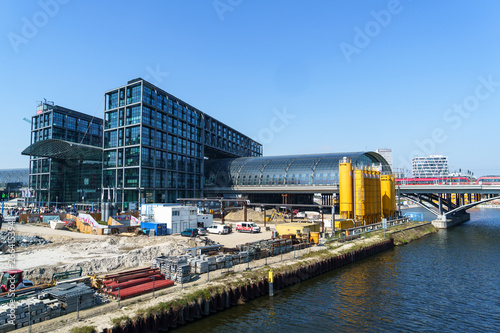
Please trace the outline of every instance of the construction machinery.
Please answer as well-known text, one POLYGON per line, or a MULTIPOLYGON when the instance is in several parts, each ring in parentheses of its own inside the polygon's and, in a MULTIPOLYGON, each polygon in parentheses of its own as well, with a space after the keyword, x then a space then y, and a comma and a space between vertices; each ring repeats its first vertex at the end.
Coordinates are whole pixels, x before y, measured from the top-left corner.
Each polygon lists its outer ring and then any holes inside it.
POLYGON ((2 293, 6 292, 20 289, 24 289, 28 287, 33 287, 34 285, 32 281, 23 278, 23 271, 18 269, 12 269, 14 270, 3 271, 1 280, 0 284, 2 293))
POLYGON ((271 215, 267 215, 265 216, 265 220, 268 222, 273 220, 276 216, 279 216, 282 220, 286 220, 285 219, 284 215, 280 212, 273 210, 271 215))

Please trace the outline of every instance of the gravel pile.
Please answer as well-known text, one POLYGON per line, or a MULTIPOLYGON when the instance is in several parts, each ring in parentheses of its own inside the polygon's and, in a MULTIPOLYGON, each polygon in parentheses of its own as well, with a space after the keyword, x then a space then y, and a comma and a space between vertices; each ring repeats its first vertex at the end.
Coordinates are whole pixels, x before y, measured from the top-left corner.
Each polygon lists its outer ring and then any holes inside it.
MULTIPOLYGON (((27 236, 15 235, 14 238, 15 243, 15 247, 26 247, 39 245, 43 245, 47 244, 51 242, 39 236, 27 236)), ((0 244, 13 242, 12 241, 12 236, 9 232, 5 231, 1 231, 0 236, 0 244)))

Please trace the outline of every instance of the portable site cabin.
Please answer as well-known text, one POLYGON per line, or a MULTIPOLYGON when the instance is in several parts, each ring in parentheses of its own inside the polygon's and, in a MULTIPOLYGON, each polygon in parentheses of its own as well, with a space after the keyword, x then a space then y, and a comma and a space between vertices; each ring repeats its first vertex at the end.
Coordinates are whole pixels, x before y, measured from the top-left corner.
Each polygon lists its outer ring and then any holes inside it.
POLYGON ((153 208, 153 221, 160 223, 166 223, 167 227, 167 234, 178 234, 182 231, 188 228, 197 228, 198 216, 196 207, 190 206, 159 206, 153 208))

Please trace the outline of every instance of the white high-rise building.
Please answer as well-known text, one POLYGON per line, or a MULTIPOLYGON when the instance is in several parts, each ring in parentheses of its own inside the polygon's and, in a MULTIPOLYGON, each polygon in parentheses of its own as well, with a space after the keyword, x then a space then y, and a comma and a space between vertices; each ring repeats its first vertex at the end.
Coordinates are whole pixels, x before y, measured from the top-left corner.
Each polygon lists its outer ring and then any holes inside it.
POLYGON ((417 157, 413 158, 412 163, 412 173, 414 178, 440 177, 446 176, 449 174, 448 161, 447 156, 437 155, 431 155, 428 157, 417 157))
POLYGON ((376 150, 376 152, 382 156, 387 162, 390 166, 391 167, 391 171, 394 172, 393 167, 393 162, 392 149, 390 148, 381 148, 376 150))

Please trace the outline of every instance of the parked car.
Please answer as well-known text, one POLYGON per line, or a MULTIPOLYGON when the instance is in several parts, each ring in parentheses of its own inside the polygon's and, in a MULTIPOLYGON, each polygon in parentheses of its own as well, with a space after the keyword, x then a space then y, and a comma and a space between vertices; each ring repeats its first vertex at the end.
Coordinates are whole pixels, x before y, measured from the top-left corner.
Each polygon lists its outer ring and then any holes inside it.
POLYGON ((209 227, 208 226, 207 230, 209 233, 218 234, 228 234, 231 232, 231 228, 229 226, 225 225, 213 225, 209 227))
POLYGON ((188 228, 181 232, 181 236, 190 237, 196 237, 198 234, 198 229, 196 228, 188 228))
POLYGON ((241 232, 246 232, 255 233, 253 232, 259 233, 261 228, 254 223, 252 222, 241 222, 236 224, 236 231, 241 232))
POLYGON ((203 236, 207 234, 206 230, 203 228, 199 228, 197 229, 198 231, 198 235, 203 236))

